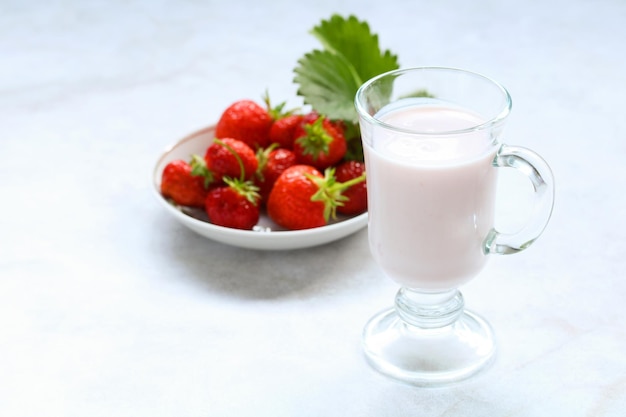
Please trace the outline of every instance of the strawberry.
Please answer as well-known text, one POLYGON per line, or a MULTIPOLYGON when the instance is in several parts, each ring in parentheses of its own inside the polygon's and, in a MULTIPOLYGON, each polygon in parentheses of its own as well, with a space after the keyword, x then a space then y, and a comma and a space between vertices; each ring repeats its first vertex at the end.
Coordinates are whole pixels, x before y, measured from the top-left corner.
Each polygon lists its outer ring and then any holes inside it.
MULTIPOLYGON (((367 186, 365 180, 350 187, 343 191, 342 195, 348 198, 343 204, 337 207, 337 211, 342 214, 353 215, 362 213, 367 210, 367 186)), ((365 172, 365 163, 353 160, 346 161, 337 166, 335 174, 336 180, 340 182, 346 182, 354 178, 361 177, 365 172)))
POLYGON ((274 121, 269 132, 269 143, 277 143, 280 148, 293 149, 294 135, 297 128, 303 122, 304 116, 297 114, 289 114, 289 115, 281 117, 274 121))
POLYGON ((269 143, 269 133, 273 120, 268 110, 252 100, 239 100, 230 105, 222 114, 217 122, 215 135, 219 138, 233 138, 244 142, 252 148, 261 147, 266 147, 269 143))
POLYGON ((320 115, 317 111, 313 110, 303 115, 303 120, 301 120, 305 123, 310 124, 316 121, 320 116, 320 115))
POLYGON ((183 160, 176 160, 167 164, 162 173, 160 189, 163 197, 172 199, 176 204, 195 207, 203 207, 207 192, 207 188, 210 182, 208 178, 201 176, 192 175, 192 165, 183 160))
POLYGON ((267 203, 268 216, 279 225, 292 230, 312 228, 325 225, 327 221, 324 216, 325 204, 320 201, 312 201, 311 197, 320 189, 306 174, 322 179, 322 174, 312 166, 302 165, 294 165, 284 171, 275 182, 267 203))
POLYGON ((364 177, 358 177, 344 183, 338 183, 335 178, 334 168, 326 169, 324 176, 313 166, 299 164, 289 167, 278 177, 270 194, 267 204, 268 216, 279 225, 291 230, 314 228, 326 225, 330 218, 334 218, 337 206, 347 199, 341 194, 344 190, 353 185, 364 180, 364 177))
POLYGON ((245 143, 236 139, 230 138, 224 138, 220 139, 215 139, 211 145, 207 148, 204 159, 209 170, 213 172, 216 181, 220 181, 223 177, 227 176, 235 178, 240 177, 247 179, 251 179, 258 167, 258 161, 255 153, 252 148, 245 143))
POLYGON ((313 166, 319 170, 323 170, 340 162, 346 153, 347 148, 347 144, 340 125, 333 123, 326 117, 314 115, 315 119, 306 116, 303 122, 296 130, 294 134, 295 138, 293 148, 299 164, 304 164, 313 166))
POLYGON ((220 226, 248 230, 252 229, 258 222, 260 215, 258 202, 260 197, 255 186, 249 181, 243 181, 239 179, 232 179, 226 176, 224 179, 226 185, 215 188, 208 192, 205 201, 205 210, 211 223, 220 226))
POLYGON ((262 202, 266 202, 276 180, 284 170, 296 163, 296 156, 292 151, 284 148, 277 148, 278 144, 274 144, 266 149, 257 151, 257 157, 259 164, 255 181, 260 193, 262 202))
POLYGON ((245 180, 253 175, 257 167, 257 161, 256 156, 250 147, 244 143, 235 139, 227 138, 221 140, 216 138, 213 143, 207 150, 206 159, 219 169, 228 168, 218 171, 222 181, 225 185, 215 188, 208 192, 205 201, 205 210, 211 223, 225 227, 250 230, 255 226, 260 217, 259 206, 260 195, 258 193, 258 189, 251 180, 245 180), (229 175, 236 172, 240 178, 234 178, 229 175))

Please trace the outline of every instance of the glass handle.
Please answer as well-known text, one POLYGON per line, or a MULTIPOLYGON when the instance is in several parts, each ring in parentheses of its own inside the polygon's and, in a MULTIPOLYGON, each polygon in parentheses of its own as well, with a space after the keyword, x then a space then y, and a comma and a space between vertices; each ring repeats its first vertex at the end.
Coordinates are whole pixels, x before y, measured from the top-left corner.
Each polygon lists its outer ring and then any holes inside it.
POLYGON ((552 172, 547 163, 536 153, 525 148, 502 145, 492 162, 495 167, 508 167, 516 169, 523 174, 531 181, 534 191, 534 200, 533 211, 528 222, 522 229, 515 233, 501 233, 494 229, 490 231, 485 241, 484 250, 485 254, 513 254, 526 249, 542 234, 551 216, 554 202, 554 180, 552 172))

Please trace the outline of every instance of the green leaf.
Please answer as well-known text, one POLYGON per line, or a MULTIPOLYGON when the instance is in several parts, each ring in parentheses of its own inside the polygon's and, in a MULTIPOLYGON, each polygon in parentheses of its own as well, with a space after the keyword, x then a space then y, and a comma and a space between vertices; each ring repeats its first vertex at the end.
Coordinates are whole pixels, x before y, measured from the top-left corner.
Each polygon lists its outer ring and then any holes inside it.
POLYGON ((334 14, 329 20, 324 20, 317 26, 312 29, 312 34, 323 44, 324 50, 314 50, 302 56, 294 70, 295 76, 294 81, 298 86, 298 94, 303 97, 305 103, 310 105, 317 111, 332 119, 356 123, 358 119, 354 105, 354 98, 359 87, 367 80, 381 73, 399 68, 397 56, 388 51, 380 51, 378 36, 370 32, 369 25, 353 16, 346 18, 334 14))
POLYGON ((306 104, 310 104, 316 111, 334 119, 355 121, 354 96, 360 85, 360 80, 355 79, 352 66, 342 56, 326 51, 315 50, 306 54, 298 61, 299 67, 295 70, 296 74, 294 81, 299 85, 298 94, 302 96, 306 104))
POLYGON ((328 20, 322 20, 320 24, 312 29, 312 33, 322 44, 326 50, 341 55, 354 66, 360 79, 359 85, 371 78, 384 72, 398 68, 397 56, 393 54, 388 50, 384 52, 380 50, 378 35, 372 34, 368 22, 360 21, 352 15, 347 18, 335 14, 328 20))

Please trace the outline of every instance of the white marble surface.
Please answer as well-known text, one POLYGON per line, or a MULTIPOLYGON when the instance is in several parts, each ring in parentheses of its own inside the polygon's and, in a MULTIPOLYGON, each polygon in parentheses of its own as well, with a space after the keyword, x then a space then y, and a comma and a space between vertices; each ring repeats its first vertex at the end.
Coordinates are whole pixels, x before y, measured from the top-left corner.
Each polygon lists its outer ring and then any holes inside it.
POLYGON ((532 0, 524 2, 464 1, 269 1, 79 1, 5 0, 0 3, 0 399, 1 416, 327 416, 623 416, 626 411, 626 231, 623 218, 626 214, 626 121, 622 103, 626 94, 626 3, 621 0, 532 0), (334 12, 358 14, 380 35, 382 45, 399 54, 402 66, 449 65, 486 73, 509 87, 515 106, 507 127, 507 142, 533 148, 551 162, 557 181, 557 201, 551 225, 533 247, 520 255, 494 258, 482 275, 463 289, 468 306, 486 316, 496 330, 500 351, 494 367, 476 379, 444 389, 420 389, 391 381, 376 374, 364 363, 359 346, 361 327, 372 314, 390 304, 397 288, 381 274, 369 255, 366 230, 328 246, 292 252, 256 252, 224 246, 191 233, 168 216, 150 194, 150 172, 159 153, 173 141, 214 121, 224 107, 239 98, 258 98, 267 87, 275 98, 298 104, 291 78, 297 58, 318 44, 307 30, 334 12))

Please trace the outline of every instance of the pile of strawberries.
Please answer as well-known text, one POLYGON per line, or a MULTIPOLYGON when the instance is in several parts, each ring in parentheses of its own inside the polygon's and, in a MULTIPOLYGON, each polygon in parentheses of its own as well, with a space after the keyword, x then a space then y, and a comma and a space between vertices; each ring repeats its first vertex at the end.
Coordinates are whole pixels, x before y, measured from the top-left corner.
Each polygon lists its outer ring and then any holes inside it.
POLYGON ((168 164, 162 173, 161 194, 178 205, 204 208, 211 223, 221 226, 250 230, 257 224, 261 210, 266 210, 267 214, 275 223, 289 230, 307 229, 326 225, 338 213, 350 215, 360 214, 367 210, 367 196, 364 162, 346 159, 347 146, 342 122, 334 122, 314 111, 304 114, 282 111, 284 103, 272 109, 267 98, 265 108, 252 100, 241 100, 234 103, 223 112, 216 126, 214 141, 209 145, 204 156, 192 155, 189 161, 177 160, 168 164))

